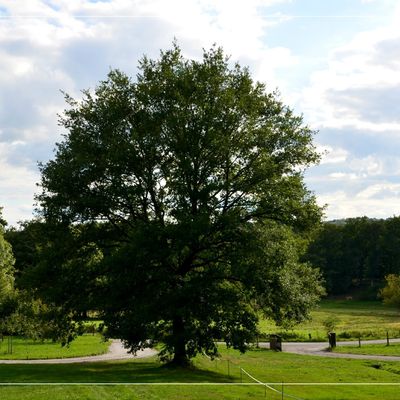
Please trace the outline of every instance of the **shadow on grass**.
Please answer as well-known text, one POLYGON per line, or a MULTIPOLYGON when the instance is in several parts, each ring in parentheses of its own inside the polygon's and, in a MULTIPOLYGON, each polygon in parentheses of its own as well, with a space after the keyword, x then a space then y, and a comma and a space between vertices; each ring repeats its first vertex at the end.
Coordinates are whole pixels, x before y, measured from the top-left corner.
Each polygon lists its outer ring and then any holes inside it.
POLYGON ((203 369, 191 367, 187 368, 177 367, 172 367, 166 368, 160 363, 155 360, 148 361, 132 362, 110 362, 73 364, 31 365, 26 364, 22 365, 0 365, 0 382, 150 382, 154 383, 165 382, 229 382, 228 375, 203 369))

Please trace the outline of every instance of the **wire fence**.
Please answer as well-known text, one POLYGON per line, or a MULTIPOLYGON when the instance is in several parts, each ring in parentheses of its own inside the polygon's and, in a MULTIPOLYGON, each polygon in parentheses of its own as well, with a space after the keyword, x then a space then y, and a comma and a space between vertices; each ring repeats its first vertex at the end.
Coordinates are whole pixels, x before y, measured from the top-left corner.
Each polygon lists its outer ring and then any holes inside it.
POLYGON ((217 370, 221 371, 221 366, 226 370, 229 379, 235 377, 240 379, 239 385, 248 386, 257 385, 264 388, 264 397, 267 397, 267 393, 272 392, 268 397, 269 399, 273 392, 276 395, 272 398, 300 400, 306 400, 305 398, 286 393, 285 388, 292 387, 294 390, 294 387, 322 387, 326 386, 337 387, 366 386, 373 387, 388 386, 396 387, 400 386, 400 382, 263 382, 262 380, 258 379, 246 370, 238 363, 235 362, 228 358, 219 358, 213 359, 205 354, 204 354, 210 362, 215 362, 216 371, 217 370), (244 376, 251 380, 251 382, 244 382, 244 376), (234 369, 235 367, 237 372, 235 374, 234 369), (227 363, 225 368, 223 363, 227 363))
POLYGON ((61 386, 80 387, 78 386, 103 387, 137 387, 141 386, 168 387, 202 387, 220 387, 238 387, 259 387, 263 389, 263 396, 260 392, 259 396, 270 399, 281 399, 306 400, 305 398, 296 396, 286 392, 290 386, 294 391, 296 387, 313 387, 335 386, 339 387, 350 386, 394 386, 400 386, 400 382, 286 382, 264 382, 253 375, 245 369, 238 363, 228 358, 212 358, 205 354, 204 355, 210 362, 215 363, 215 368, 220 372, 222 367, 227 373, 228 378, 236 381, 226 382, 0 382, 0 387, 33 387, 48 386, 52 387, 61 386))
MULTIPOLYGON (((249 383, 243 383, 243 374, 247 375, 254 383, 251 385, 261 385, 264 389, 264 397, 268 396, 267 395, 267 390, 269 390, 280 395, 280 399, 289 398, 296 400, 305 400, 305 399, 288 394, 284 392, 284 384, 283 382, 279 384, 275 383, 269 383, 263 382, 253 376, 238 364, 232 361, 228 358, 226 359, 227 365, 227 370, 228 378, 232 377, 231 376, 231 364, 235 367, 239 368, 240 374, 240 382, 243 386, 249 383), (276 386, 277 385, 281 385, 281 390, 276 389, 272 385, 276 386)), ((205 353, 202 354, 210 361, 213 359, 205 353)), ((220 361, 225 361, 224 359, 220 359, 220 361)), ((217 364, 217 357, 215 361, 217 364)))
MULTIPOLYGON (((253 382, 0 382, 0 386, 259 386, 261 383, 253 382)), ((318 382, 288 382, 283 384, 286 386, 363 386, 400 386, 400 382, 318 382)), ((261 382, 262 385, 273 385, 277 386, 282 385, 282 383, 272 382, 261 382)), ((284 396, 291 396, 289 395, 284 393, 284 396)))
POLYGON ((262 382, 247 372, 247 371, 240 367, 241 373, 242 374, 243 373, 260 385, 264 386, 265 392, 264 390, 264 395, 266 398, 267 394, 267 389, 271 390, 272 391, 281 395, 281 399, 284 399, 284 397, 291 398, 297 400, 305 400, 305 399, 288 394, 284 393, 284 385, 282 382, 282 389, 281 391, 277 389, 276 389, 269 384, 264 382, 262 382))

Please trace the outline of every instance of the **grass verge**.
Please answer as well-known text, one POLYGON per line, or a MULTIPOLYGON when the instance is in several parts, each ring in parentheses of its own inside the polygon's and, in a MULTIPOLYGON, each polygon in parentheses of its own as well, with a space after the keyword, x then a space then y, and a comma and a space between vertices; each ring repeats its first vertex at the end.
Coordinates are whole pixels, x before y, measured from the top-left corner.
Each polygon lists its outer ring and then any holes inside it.
POLYGON ((4 359, 8 360, 13 359, 37 359, 66 358, 103 354, 107 352, 110 342, 104 342, 100 335, 84 335, 78 337, 68 346, 62 347, 60 343, 55 343, 49 340, 41 341, 37 341, 21 338, 12 338, 12 352, 10 355, 9 340, 7 337, 0 341, 0 359, 4 359))
POLYGON ((279 333, 285 341, 327 341, 327 336, 324 325, 324 321, 333 316, 338 319, 336 330, 338 340, 358 340, 359 335, 363 340, 372 339, 385 339, 388 331, 391 338, 400 337, 400 310, 393 307, 384 306, 381 302, 375 301, 367 301, 325 300, 320 303, 320 307, 311 313, 312 320, 298 325, 294 329, 288 330, 283 330, 275 325, 271 320, 262 320, 260 323, 260 329, 264 337, 272 333, 279 333))
POLYGON ((334 352, 340 353, 353 354, 375 355, 394 356, 400 356, 400 343, 393 343, 388 346, 385 344, 361 344, 361 348, 357 345, 351 346, 339 346, 334 349, 334 352))

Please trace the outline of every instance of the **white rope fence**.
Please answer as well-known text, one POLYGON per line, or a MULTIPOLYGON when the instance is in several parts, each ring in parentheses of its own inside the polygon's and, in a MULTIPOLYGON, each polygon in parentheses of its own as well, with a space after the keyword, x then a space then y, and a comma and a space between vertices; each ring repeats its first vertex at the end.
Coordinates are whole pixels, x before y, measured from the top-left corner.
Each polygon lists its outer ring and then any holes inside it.
MULTIPOLYGON (((280 385, 276 382, 271 382, 265 383, 257 381, 253 383, 251 382, 247 383, 235 382, 0 382, 0 386, 256 386, 262 384, 263 386, 268 385, 280 385)), ((351 382, 286 382, 284 386, 400 386, 400 382, 351 382)), ((284 396, 290 397, 290 395, 284 393, 284 396)))
POLYGON ((281 395, 283 399, 284 396, 297 400, 304 400, 304 399, 284 393, 283 390, 281 391, 274 388, 267 383, 263 382, 262 382, 254 377, 245 370, 244 369, 240 367, 241 372, 245 373, 246 375, 257 383, 265 387, 265 396, 266 394, 266 390, 267 388, 281 395))

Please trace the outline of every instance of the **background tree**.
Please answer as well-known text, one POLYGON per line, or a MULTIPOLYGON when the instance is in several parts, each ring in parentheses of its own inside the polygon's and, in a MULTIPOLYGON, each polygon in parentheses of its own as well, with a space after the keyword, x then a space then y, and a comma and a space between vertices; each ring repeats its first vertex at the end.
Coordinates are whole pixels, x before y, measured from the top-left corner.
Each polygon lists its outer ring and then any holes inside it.
MULTIPOLYGON (((304 320, 322 292, 318 273, 305 263, 299 263, 299 236, 311 230, 320 220, 321 212, 304 184, 302 170, 319 159, 311 140, 314 133, 273 93, 268 93, 264 85, 253 81, 248 70, 237 65, 231 66, 221 50, 214 48, 204 53, 201 61, 186 60, 176 44, 171 51, 162 52, 159 60, 141 59, 135 83, 120 71, 112 71, 93 93, 85 91, 80 102, 66 96, 69 107, 60 121, 67 131, 64 141, 58 144, 55 158, 42 167, 42 193, 37 196, 42 215, 61 232, 77 237, 74 259, 83 251, 87 268, 65 257, 52 257, 43 269, 61 272, 54 277, 60 282, 80 268, 84 270, 96 302, 111 336, 122 338, 132 351, 150 345, 148 339, 165 342, 164 357, 172 355, 175 363, 184 364, 199 351, 216 355, 215 338, 223 339, 231 346, 243 350, 256 336, 259 312, 281 323, 304 320)), ((65 290, 59 297, 65 301, 65 290)))
POLYGON ((352 272, 343 256, 343 228, 335 224, 323 224, 321 228, 315 234, 315 236, 310 243, 304 258, 312 264, 319 267, 323 275, 327 292, 331 294, 345 293, 351 285, 352 281, 352 272))
POLYGON ((382 280, 386 275, 393 274, 400 275, 400 217, 393 217, 385 220, 382 236, 380 243, 381 263, 381 272, 380 276, 382 280))
POLYGON ((2 217, 2 213, 1 215, 2 208, 0 208, 0 307, 12 296, 14 284, 14 259, 11 246, 4 238, 4 229, 6 222, 2 217))
MULTIPOLYGON (((47 339, 57 340, 66 344, 74 338, 80 326, 75 315, 66 313, 64 308, 51 303, 46 304, 30 290, 40 278, 40 259, 45 249, 49 247, 50 243, 54 244, 54 231, 51 243, 46 237, 50 233, 48 225, 36 220, 22 223, 19 228, 11 228, 4 231, 5 222, 0 217, 1 224, 0 231, 0 334, 17 335, 37 339, 47 339)), ((49 291, 52 283, 47 279, 49 291)), ((63 235, 64 240, 63 245, 65 246, 65 235, 63 235)), ((81 307, 85 303, 80 303, 81 307)))

